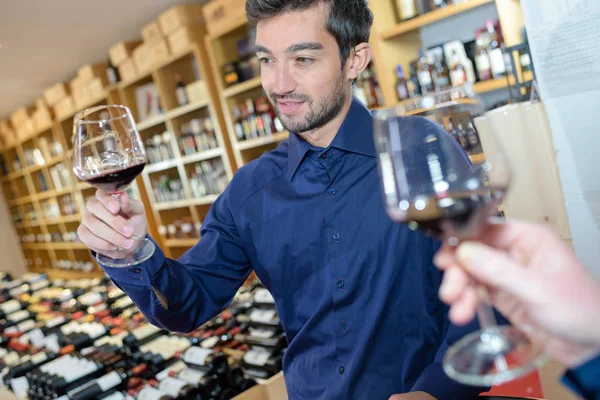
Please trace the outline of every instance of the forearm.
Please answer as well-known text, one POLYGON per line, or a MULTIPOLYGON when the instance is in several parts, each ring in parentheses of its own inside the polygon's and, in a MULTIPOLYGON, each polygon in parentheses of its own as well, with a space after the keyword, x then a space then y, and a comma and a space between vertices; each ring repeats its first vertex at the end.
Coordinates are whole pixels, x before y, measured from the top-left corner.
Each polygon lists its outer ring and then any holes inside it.
POLYGON ((247 269, 227 270, 206 264, 201 255, 202 249, 192 249, 178 261, 167 259, 157 245, 156 250, 152 258, 145 262, 136 266, 127 268, 102 267, 116 285, 129 295, 141 312, 154 324, 167 330, 179 332, 190 332, 217 314, 228 305, 248 273, 247 269))

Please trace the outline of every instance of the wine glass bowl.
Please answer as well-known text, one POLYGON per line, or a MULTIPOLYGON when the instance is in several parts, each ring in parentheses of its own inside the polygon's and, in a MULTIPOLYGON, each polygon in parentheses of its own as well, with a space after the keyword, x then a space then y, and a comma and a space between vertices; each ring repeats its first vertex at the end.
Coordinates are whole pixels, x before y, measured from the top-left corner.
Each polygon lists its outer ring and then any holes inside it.
MULTIPOLYGON (((122 105, 105 105, 90 108, 79 112, 74 116, 73 135, 73 171, 79 179, 111 195, 118 200, 120 196, 143 170, 147 159, 144 147, 130 110, 122 105)), ((150 258, 154 252, 155 247, 153 242, 147 238, 134 236, 130 238, 140 242, 129 256, 121 259, 114 259, 101 254, 97 254, 97 260, 103 265, 117 267, 136 265, 150 258)), ((129 217, 121 212, 122 216, 127 219, 129 217)))
MULTIPOLYGON (((450 246, 456 246, 463 240, 475 240, 485 231, 490 217, 499 214, 498 208, 510 186, 511 176, 510 160, 497 137, 497 129, 485 116, 484 102, 473 92, 472 84, 402 102, 394 108, 373 111, 374 136, 384 204, 388 214, 392 220, 440 239, 450 246)), ((447 351, 443 364, 447 375, 462 383, 483 386, 504 382, 534 369, 542 359, 542 351, 521 331, 513 327, 497 327, 492 309, 485 300, 478 310, 481 330, 463 338, 447 351)))

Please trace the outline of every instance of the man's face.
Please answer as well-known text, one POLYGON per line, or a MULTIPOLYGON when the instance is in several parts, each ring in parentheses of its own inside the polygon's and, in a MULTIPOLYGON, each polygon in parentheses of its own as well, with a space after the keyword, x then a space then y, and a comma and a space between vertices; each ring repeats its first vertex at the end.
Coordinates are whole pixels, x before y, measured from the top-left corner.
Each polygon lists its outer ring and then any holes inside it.
POLYGON ((262 64, 261 73, 263 86, 276 112, 286 129, 298 133, 309 131, 323 126, 339 114, 348 96, 350 82, 346 78, 345 70, 342 69, 337 42, 326 30, 325 26, 327 15, 326 7, 321 4, 303 11, 287 13, 257 23, 256 53, 262 64))

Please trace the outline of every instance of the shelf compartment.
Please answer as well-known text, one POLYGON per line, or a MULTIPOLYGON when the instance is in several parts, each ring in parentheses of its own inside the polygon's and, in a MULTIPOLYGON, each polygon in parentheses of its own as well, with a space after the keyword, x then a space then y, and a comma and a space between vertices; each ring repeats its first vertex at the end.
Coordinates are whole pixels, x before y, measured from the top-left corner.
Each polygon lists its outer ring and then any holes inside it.
POLYGON ((280 142, 286 140, 289 136, 289 132, 282 132, 271 135, 273 136, 266 136, 248 140, 236 143, 236 146, 239 151, 242 151, 280 142))
POLYGON ((182 163, 185 164, 201 161, 222 156, 223 152, 221 148, 215 148, 208 150, 204 150, 195 154, 190 155, 182 157, 182 163))
POLYGON ((260 87, 262 83, 261 77, 257 77, 247 81, 237 84, 223 90, 223 94, 225 98, 232 97, 253 89, 260 87))
POLYGON ((431 11, 409 20, 401 22, 383 32, 381 36, 382 39, 387 40, 392 39, 401 35, 418 29, 422 27, 448 18, 472 9, 494 2, 494 0, 469 0, 468 2, 452 5, 431 11))
POLYGON ((148 164, 145 168, 145 172, 146 172, 150 174, 177 167, 178 163, 178 160, 174 159, 151 164, 148 164))
POLYGON ((218 198, 218 195, 209 195, 199 198, 191 199, 187 199, 169 202, 158 203, 154 205, 155 210, 159 211, 164 210, 193 206, 211 204, 218 198))

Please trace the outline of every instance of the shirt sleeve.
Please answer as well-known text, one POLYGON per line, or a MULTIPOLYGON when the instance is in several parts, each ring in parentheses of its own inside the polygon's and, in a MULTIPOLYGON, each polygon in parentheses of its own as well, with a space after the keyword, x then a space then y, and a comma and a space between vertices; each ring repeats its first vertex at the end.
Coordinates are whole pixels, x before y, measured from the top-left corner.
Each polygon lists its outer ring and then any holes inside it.
POLYGON ((600 354, 596 357, 576 368, 569 370, 562 379, 563 384, 578 394, 579 397, 590 400, 600 400, 600 354))
POLYGON ((239 288, 250 274, 251 268, 236 226, 228 200, 231 184, 211 207, 201 228, 201 240, 177 261, 165 257, 163 251, 156 245, 155 253, 148 261, 132 267, 122 268, 102 267, 107 274, 120 289, 127 293, 136 305, 151 323, 164 329, 177 332, 189 332, 195 329, 216 315, 229 305, 239 288), (163 307, 155 291, 159 292, 167 301, 167 308, 163 307))

